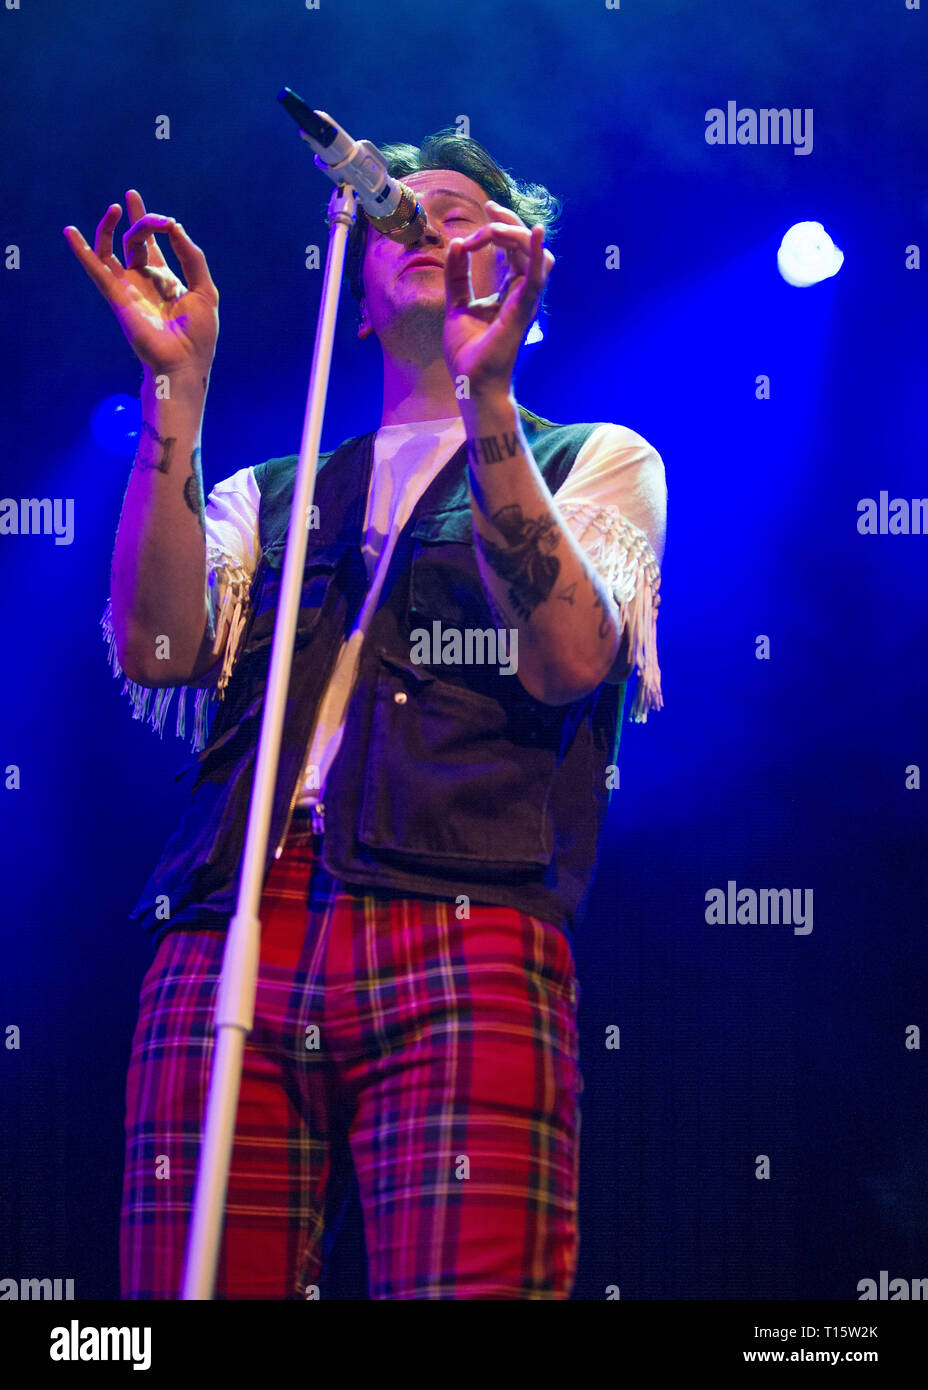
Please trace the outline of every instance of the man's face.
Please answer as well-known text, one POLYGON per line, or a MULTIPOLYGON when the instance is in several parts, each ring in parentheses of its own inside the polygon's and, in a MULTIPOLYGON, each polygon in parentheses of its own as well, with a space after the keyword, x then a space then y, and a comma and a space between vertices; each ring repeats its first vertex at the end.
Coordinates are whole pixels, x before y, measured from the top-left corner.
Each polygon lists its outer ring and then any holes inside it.
MULTIPOLYGON (((405 321, 430 326, 432 335, 443 326, 445 309, 444 265, 448 244, 455 237, 465 237, 492 220, 484 208, 488 198, 482 187, 463 174, 450 170, 430 170, 413 174, 403 180, 416 194, 428 218, 428 227, 417 242, 408 247, 368 227, 362 270, 364 301, 359 337, 366 337, 373 331, 383 342, 392 338, 391 329, 400 329, 405 321), (433 262, 429 266, 409 264, 424 259, 433 262)), ((490 244, 469 256, 474 298, 481 298, 501 290, 508 268, 506 254, 490 244)))

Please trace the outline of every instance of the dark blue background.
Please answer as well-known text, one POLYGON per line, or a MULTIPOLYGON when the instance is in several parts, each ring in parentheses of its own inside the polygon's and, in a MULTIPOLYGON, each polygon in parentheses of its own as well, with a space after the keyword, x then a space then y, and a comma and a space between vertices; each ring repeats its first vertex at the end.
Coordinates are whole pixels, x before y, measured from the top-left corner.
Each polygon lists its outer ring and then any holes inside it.
MULTIPOLYGON (((588 916, 577 938, 584 1088, 579 1299, 602 1299, 609 1284, 631 1299, 854 1298, 863 1277, 928 1277, 924 1055, 903 1046, 907 1025, 925 1026, 925 792, 905 789, 905 767, 925 764, 926 536, 859 536, 859 499, 926 494, 925 271, 905 270, 905 246, 926 241, 925 12, 883 3, 627 0, 620 10, 550 1, 405 7, 350 0, 309 12, 295 3, 43 6, 27 0, 2 12, 4 168, 0 242, 21 246, 22 269, 3 271, 2 496, 74 497, 76 538, 0 537, 3 613, 2 764, 22 767, 22 790, 3 790, 4 936, 0 1025, 22 1028, 22 1050, 3 1050, 2 1277, 74 1277, 78 1297, 118 1297, 117 1237, 125 1067, 149 945, 126 917, 185 803, 171 776, 186 756, 169 720, 164 742, 137 722, 108 669, 98 623, 107 596, 110 554, 130 463, 97 447, 88 420, 101 396, 139 390, 140 366, 60 234, 72 222, 89 238, 107 205, 137 186, 150 209, 176 215, 205 251, 221 296, 221 329, 202 442, 205 486, 298 445, 321 276, 303 267, 305 245, 325 245, 328 186, 274 96, 285 82, 360 137, 417 140, 460 116, 502 164, 564 197, 545 343, 523 351, 516 387, 522 403, 556 420, 614 420, 645 434, 667 464, 669 522, 658 633, 665 708, 644 726, 623 725, 620 773, 588 916), (732 99, 744 106, 814 108, 814 150, 706 145, 705 112, 732 99), (814 930, 705 924, 705 893, 727 883, 814 890, 814 930), (785 228, 807 218, 824 221, 847 257, 837 278, 802 292, 780 281, 774 255, 785 228), (754 1178, 755 1155, 770 1155, 771 1180, 754 1178), (605 269, 607 245, 620 245, 622 270, 605 269), (770 636, 771 660, 754 659, 759 633, 770 636), (171 116, 171 140, 154 139, 160 114, 171 116), (771 377, 771 400, 754 398, 760 373, 771 377), (622 1028, 619 1052, 603 1045, 611 1024, 622 1028)), ((323 447, 379 424, 380 357, 374 342, 356 343, 354 305, 345 289, 323 447)), ((364 1296, 357 1208, 336 1250, 330 1296, 364 1296)))

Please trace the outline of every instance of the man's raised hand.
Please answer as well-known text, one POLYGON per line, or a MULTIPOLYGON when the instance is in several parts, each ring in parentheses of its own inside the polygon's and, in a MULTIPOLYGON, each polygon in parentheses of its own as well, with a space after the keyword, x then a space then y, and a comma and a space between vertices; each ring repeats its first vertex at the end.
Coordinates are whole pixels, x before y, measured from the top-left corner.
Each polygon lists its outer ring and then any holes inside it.
POLYGON ((555 257, 544 246, 544 232, 540 226, 529 229, 517 214, 490 199, 485 205, 493 221, 478 228, 466 238, 453 238, 448 245, 445 262, 446 315, 443 336, 444 355, 452 380, 463 374, 469 379, 471 395, 486 392, 508 394, 517 353, 535 314, 555 257), (471 253, 490 243, 504 252, 508 263, 508 275, 501 291, 482 299, 474 299, 469 262, 471 253))
POLYGON ((113 252, 113 235, 122 213, 119 204, 110 205, 97 227, 93 250, 76 227, 66 226, 62 231, 74 254, 113 309, 125 335, 139 359, 158 373, 209 375, 218 336, 218 294, 202 250, 190 240, 180 224, 170 217, 146 212, 139 192, 130 189, 125 197, 131 225, 122 238, 124 265, 113 252), (186 286, 167 264, 155 238, 157 232, 166 232, 187 282, 186 286))

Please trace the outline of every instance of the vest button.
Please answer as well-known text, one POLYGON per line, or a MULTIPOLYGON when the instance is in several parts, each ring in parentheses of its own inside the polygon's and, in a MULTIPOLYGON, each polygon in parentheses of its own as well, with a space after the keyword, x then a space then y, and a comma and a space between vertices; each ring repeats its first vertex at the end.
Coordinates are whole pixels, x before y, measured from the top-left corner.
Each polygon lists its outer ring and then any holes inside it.
POLYGON ((407 693, 402 691, 397 691, 394 695, 394 702, 401 705, 407 702, 407 693))

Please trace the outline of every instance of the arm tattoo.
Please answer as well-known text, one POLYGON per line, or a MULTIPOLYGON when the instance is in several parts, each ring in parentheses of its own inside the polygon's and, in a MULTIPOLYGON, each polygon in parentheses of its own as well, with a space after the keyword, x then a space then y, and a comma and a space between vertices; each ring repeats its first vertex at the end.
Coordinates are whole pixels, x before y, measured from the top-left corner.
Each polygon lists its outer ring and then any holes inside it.
POLYGON ((191 512, 196 516, 201 529, 205 533, 204 511, 205 503, 200 467, 200 460, 201 452, 200 447, 195 447, 191 455, 191 465, 192 471, 184 485, 184 499, 191 512))
POLYGON ((476 532, 476 539, 480 550, 489 566, 509 587, 507 596, 514 612, 523 619, 529 619, 534 608, 549 598, 560 570, 560 563, 554 553, 560 539, 559 528, 549 512, 535 519, 525 518, 519 504, 510 504, 497 511, 491 519, 507 544, 500 546, 476 532))
POLYGON ((574 595, 576 588, 576 582, 570 584, 567 588, 561 591, 557 594, 557 598, 568 603, 570 606, 574 606, 574 595))
POLYGON ((174 437, 161 438, 153 427, 143 419, 140 424, 140 440, 135 462, 137 468, 149 470, 155 469, 166 475, 170 469, 172 453, 176 441, 174 437))
POLYGON ((466 441, 467 455, 474 464, 491 464, 516 455, 520 450, 518 431, 470 439, 466 441))

